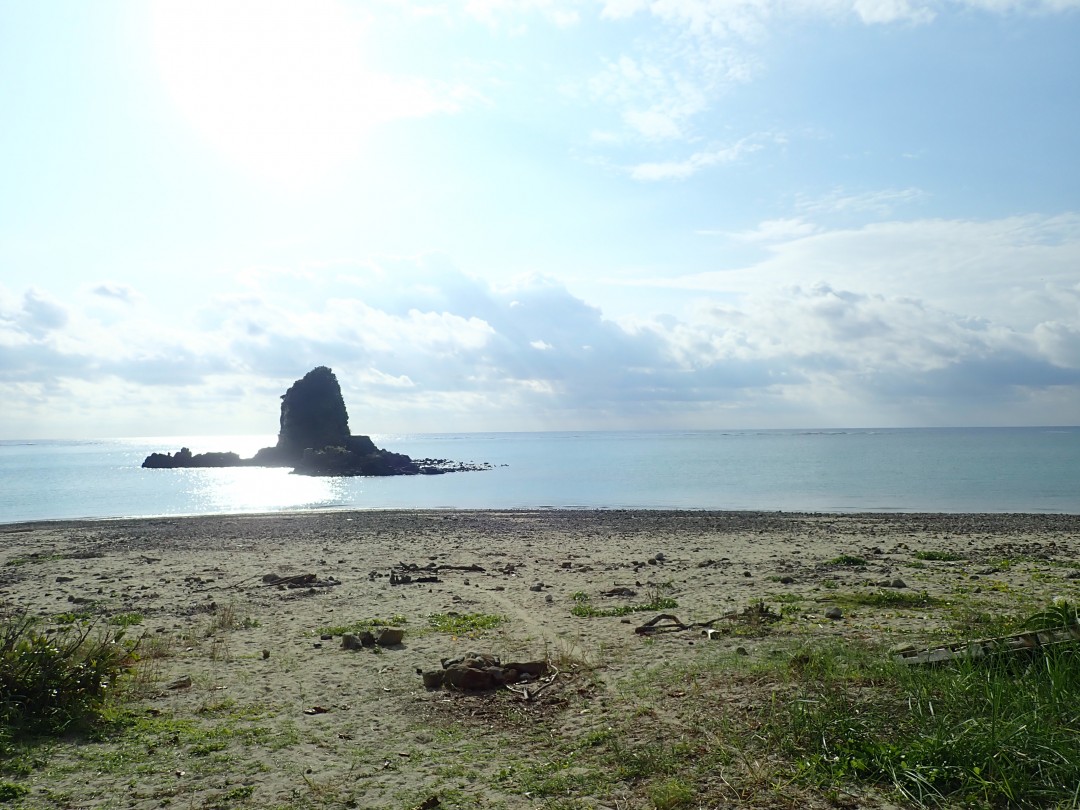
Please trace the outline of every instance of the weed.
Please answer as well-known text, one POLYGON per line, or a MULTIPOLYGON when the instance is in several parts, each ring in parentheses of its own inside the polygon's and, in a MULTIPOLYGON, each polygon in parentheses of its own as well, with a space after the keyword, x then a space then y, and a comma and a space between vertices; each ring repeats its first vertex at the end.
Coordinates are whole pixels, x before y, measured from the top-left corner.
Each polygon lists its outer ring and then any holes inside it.
POLYGON ((927 550, 917 551, 913 554, 915 559, 925 561, 943 561, 948 562, 965 560, 964 556, 952 552, 927 550))
POLYGON ((575 603, 571 610, 571 615, 584 618, 625 616, 637 612, 668 610, 678 607, 677 601, 671 598, 661 596, 658 590, 653 593, 650 601, 646 603, 633 605, 624 605, 605 609, 594 607, 586 594, 579 592, 574 594, 573 598, 575 603))
POLYGON ((30 789, 22 785, 9 782, 0 782, 0 802, 7 802, 16 800, 30 793, 30 789))
POLYGON ((489 614, 461 614, 453 612, 438 614, 429 615, 429 624, 434 630, 457 636, 475 636, 485 630, 493 629, 505 621, 505 617, 489 614))
POLYGON ((131 648, 120 643, 124 631, 107 630, 97 634, 91 626, 48 634, 36 629, 37 621, 24 616, 0 623, 0 726, 30 734, 55 734, 78 729, 87 729, 100 723, 117 681, 132 667, 134 660, 131 648))
POLYGON ((407 618, 399 614, 395 614, 388 619, 379 618, 361 619, 348 624, 322 627, 317 630, 318 634, 325 635, 341 636, 349 633, 355 633, 379 627, 400 627, 408 623, 407 618))
POLYGON ((135 612, 112 615, 107 620, 107 624, 120 627, 128 627, 137 625, 142 623, 143 619, 142 614, 135 612))
POLYGON ((925 591, 919 592, 914 592, 895 590, 882 590, 862 593, 856 592, 839 595, 834 600, 850 605, 887 608, 913 608, 932 607, 940 604, 940 600, 932 596, 925 591))
POLYGON ((673 777, 651 786, 647 789, 647 794, 655 810, 675 810, 693 805, 696 795, 694 786, 679 778, 673 777))

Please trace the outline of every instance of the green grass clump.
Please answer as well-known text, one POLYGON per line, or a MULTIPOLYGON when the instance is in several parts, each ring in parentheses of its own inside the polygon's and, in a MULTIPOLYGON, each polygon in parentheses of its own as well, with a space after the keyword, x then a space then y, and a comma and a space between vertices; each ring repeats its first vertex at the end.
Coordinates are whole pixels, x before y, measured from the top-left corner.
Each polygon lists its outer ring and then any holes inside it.
POLYGON ((865 559, 857 556, 846 554, 844 554, 830 560, 826 563, 831 566, 866 566, 867 562, 865 559))
POLYGON ((926 550, 914 552, 914 559, 926 561, 944 561, 948 562, 955 561, 960 561, 965 559, 962 555, 951 552, 941 551, 926 550))
POLYGON ((30 793, 30 789, 22 785, 9 782, 0 782, 0 802, 9 802, 20 798, 30 793))
POLYGON ((896 590, 880 590, 880 591, 848 593, 835 597, 835 601, 850 605, 886 608, 914 608, 933 607, 940 604, 940 600, 932 596, 926 591, 917 592, 896 590))
POLYGON ((51 633, 40 630, 37 620, 24 616, 0 623, 0 728, 14 735, 53 735, 72 730, 87 730, 102 723, 116 683, 134 664, 134 655, 129 647, 120 643, 124 631, 105 630, 99 633, 89 626, 51 633))
POLYGON ((349 633, 356 633, 379 627, 402 627, 408 623, 407 618, 400 614, 396 614, 387 618, 377 618, 361 619, 347 624, 323 627, 318 629, 319 634, 339 636, 349 633))
POLYGON ((805 655, 796 694, 770 721, 770 736, 798 765, 799 776, 821 786, 866 783, 892 788, 918 804, 953 803, 998 807, 1072 806, 1080 779, 1080 648, 1048 650, 1024 662, 1008 655, 938 668, 905 666, 882 655, 874 661, 853 659, 846 650, 815 650, 805 655))
POLYGON ((453 612, 429 615, 429 624, 434 630, 457 636, 466 635, 476 635, 483 631, 495 628, 505 621, 504 617, 490 614, 461 614, 453 612))
POLYGON ((128 627, 138 625, 143 622, 143 615, 137 612, 132 612, 128 613, 123 613, 114 615, 108 618, 107 624, 120 627, 128 627))
POLYGON ((644 604, 626 605, 604 609, 594 607, 590 602, 588 595, 581 592, 573 594, 574 605, 571 610, 571 615, 584 618, 625 616, 633 613, 674 609, 678 607, 676 600, 656 593, 650 601, 644 604))

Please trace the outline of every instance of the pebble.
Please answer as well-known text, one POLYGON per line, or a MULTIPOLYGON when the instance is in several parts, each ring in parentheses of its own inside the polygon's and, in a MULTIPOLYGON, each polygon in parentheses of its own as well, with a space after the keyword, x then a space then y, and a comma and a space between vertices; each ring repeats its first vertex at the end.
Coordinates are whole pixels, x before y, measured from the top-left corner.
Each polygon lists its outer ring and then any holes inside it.
POLYGON ((843 618, 843 613, 841 609, 835 606, 827 609, 824 614, 826 618, 834 620, 838 620, 843 618))

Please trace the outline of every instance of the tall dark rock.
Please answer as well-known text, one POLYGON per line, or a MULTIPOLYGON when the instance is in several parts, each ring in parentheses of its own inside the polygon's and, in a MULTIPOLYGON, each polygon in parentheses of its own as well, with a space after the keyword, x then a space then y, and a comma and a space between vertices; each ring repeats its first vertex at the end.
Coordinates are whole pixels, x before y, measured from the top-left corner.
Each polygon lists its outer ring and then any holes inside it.
POLYGON ((284 457, 299 460, 306 449, 320 450, 327 447, 346 447, 350 438, 348 415, 337 378, 328 367, 321 366, 314 369, 292 385, 282 397, 277 449, 284 457))
POLYGON ((426 459, 415 461, 408 456, 379 449, 368 436, 350 434, 347 411, 337 378, 329 368, 320 366, 314 369, 292 385, 282 397, 278 440, 275 446, 262 448, 250 459, 242 459, 235 453, 207 453, 194 455, 185 447, 175 454, 152 453, 142 464, 146 468, 253 466, 292 467, 296 473, 310 475, 343 476, 365 475, 372 476, 430 474, 488 468, 488 465, 458 464, 442 459, 426 459))

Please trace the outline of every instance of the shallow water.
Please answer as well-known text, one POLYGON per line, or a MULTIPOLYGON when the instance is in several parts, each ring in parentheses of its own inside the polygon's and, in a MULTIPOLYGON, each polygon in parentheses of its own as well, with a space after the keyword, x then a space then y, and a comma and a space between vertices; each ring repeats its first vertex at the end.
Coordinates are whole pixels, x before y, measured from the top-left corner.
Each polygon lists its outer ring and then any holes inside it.
POLYGON ((373 435, 378 446, 410 455, 493 463, 492 471, 388 478, 308 478, 279 469, 240 468, 222 469, 144 470, 139 465, 148 453, 189 447, 195 452, 232 449, 246 456, 275 441, 273 436, 140 438, 73 441, 0 441, 0 522, 51 519, 260 512, 346 508, 617 508, 735 509, 844 512, 1021 512, 1080 513, 1080 427, 814 431, 594 432, 373 435))

